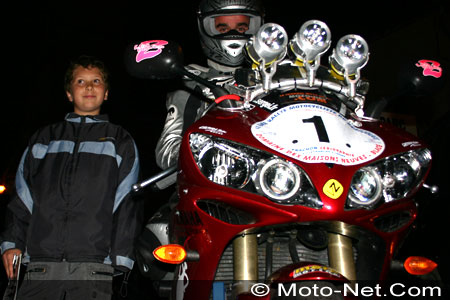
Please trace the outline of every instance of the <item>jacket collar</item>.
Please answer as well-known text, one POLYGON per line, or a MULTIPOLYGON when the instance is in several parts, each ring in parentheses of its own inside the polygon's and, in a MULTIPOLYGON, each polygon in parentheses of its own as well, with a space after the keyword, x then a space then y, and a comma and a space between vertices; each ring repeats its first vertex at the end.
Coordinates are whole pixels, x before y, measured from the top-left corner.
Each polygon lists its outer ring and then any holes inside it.
POLYGON ((66 115, 65 118, 66 121, 77 123, 93 123, 108 122, 109 120, 107 115, 106 114, 102 114, 93 116, 82 116, 72 112, 66 115))

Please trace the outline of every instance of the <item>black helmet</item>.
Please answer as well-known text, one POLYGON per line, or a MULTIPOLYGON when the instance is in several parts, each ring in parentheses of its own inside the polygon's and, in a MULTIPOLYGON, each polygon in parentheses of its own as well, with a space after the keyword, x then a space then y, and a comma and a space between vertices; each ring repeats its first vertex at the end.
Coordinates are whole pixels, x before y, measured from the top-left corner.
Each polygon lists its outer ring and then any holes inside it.
POLYGON ((242 64, 244 59, 242 50, 246 42, 251 35, 255 34, 263 23, 264 11, 260 0, 203 0, 200 4, 198 14, 198 23, 201 46, 206 56, 213 61, 220 64, 232 67, 236 67, 242 64), (240 33, 234 30, 222 34, 215 29, 215 17, 225 15, 244 15, 250 17, 250 22, 248 30, 244 33, 240 33))

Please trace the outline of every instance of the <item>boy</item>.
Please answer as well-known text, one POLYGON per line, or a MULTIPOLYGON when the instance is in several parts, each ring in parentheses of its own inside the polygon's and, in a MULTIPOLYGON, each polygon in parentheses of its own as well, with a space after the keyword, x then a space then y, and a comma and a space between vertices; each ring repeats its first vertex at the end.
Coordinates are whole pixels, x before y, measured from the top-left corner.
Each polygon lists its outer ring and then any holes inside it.
POLYGON ((111 299, 114 268, 124 271, 132 270, 133 264, 132 256, 134 240, 140 228, 138 203, 130 197, 131 186, 137 181, 139 169, 138 153, 132 137, 121 127, 108 122, 107 116, 100 114, 101 105, 109 98, 108 74, 102 62, 92 57, 82 56, 70 64, 65 77, 65 88, 67 97, 74 107, 74 111, 66 116, 64 121, 44 127, 33 135, 22 157, 16 176, 16 194, 8 205, 6 229, 1 242, 2 258, 8 278, 15 278, 12 262, 15 255, 24 255, 24 260, 29 260, 23 285, 19 289, 18 299, 111 299), (98 280, 102 280, 103 287, 98 288, 98 280))

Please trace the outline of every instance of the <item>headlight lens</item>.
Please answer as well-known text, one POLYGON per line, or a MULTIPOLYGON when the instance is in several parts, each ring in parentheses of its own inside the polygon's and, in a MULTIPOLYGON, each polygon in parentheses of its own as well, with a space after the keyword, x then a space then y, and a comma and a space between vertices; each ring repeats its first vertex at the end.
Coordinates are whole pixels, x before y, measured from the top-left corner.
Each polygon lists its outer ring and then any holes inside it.
POLYGON ((190 135, 190 148, 198 168, 205 177, 214 182, 221 185, 260 194, 275 202, 283 204, 297 204, 317 208, 322 208, 322 203, 315 189, 304 171, 294 164, 272 154, 227 140, 203 134, 194 133, 190 135))
POLYGON ((250 171, 253 167, 253 161, 248 157, 238 152, 235 148, 223 143, 215 143, 210 140, 207 140, 202 149, 198 152, 197 159, 197 165, 205 176, 212 181, 219 184, 236 188, 241 188, 246 185, 250 177, 250 171))
POLYGON ((382 188, 381 177, 374 168, 368 167, 367 168, 363 168, 357 171, 353 177, 352 182, 350 186, 350 191, 349 196, 352 202, 356 203, 360 205, 369 205, 377 201, 381 196, 382 188))
POLYGON ((292 198, 299 190, 301 183, 301 179, 300 172, 296 166, 280 159, 273 159, 262 166, 257 177, 256 184, 269 198, 276 200, 284 200, 292 198))
POLYGON ((370 208, 382 199, 386 202, 397 200, 409 196, 418 186, 424 177, 431 163, 431 152, 427 149, 418 149, 388 157, 373 164, 362 168, 355 173, 352 180, 348 197, 347 207, 361 207, 370 208))

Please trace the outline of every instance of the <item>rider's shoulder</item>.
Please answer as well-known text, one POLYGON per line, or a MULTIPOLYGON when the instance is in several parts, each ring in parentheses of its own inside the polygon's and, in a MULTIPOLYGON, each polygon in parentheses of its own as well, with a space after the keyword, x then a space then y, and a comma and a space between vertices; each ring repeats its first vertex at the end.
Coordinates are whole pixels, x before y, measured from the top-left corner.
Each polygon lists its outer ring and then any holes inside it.
POLYGON ((189 64, 186 68, 186 70, 194 74, 195 75, 199 76, 206 75, 210 72, 210 68, 202 66, 195 64, 189 64))

